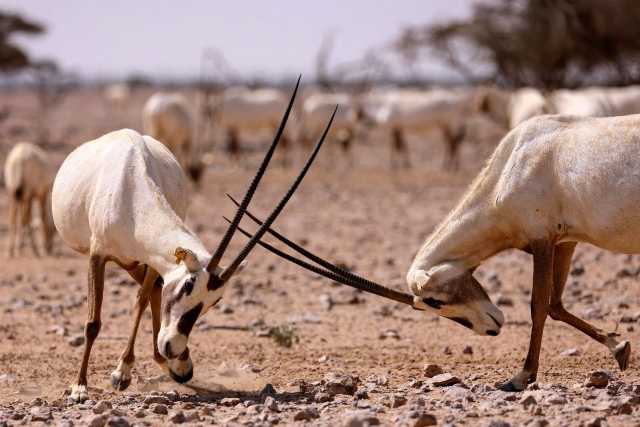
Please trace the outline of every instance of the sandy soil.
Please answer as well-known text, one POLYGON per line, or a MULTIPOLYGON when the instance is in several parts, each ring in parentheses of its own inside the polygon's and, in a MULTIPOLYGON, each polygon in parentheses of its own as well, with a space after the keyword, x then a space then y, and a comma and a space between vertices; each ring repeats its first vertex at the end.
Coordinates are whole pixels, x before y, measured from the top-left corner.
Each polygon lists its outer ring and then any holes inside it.
MULTIPOLYGON (((450 321, 435 318, 374 296, 357 293, 287 264, 258 247, 249 258, 249 266, 230 283, 222 303, 200 319, 189 340, 195 368, 194 380, 182 386, 165 377, 153 361, 150 314, 145 314, 136 343, 137 359, 130 388, 124 392, 113 392, 108 379, 124 347, 137 286, 115 264, 108 267, 102 331, 93 349, 89 372, 91 401, 76 406, 67 402, 68 388, 78 372, 82 348, 71 344, 81 334, 86 314, 86 260, 57 241, 55 257, 34 258, 27 249, 23 256, 3 262, 0 279, 0 426, 40 423, 60 425, 160 425, 171 423, 254 425, 307 423, 315 425, 430 425, 432 414, 438 425, 640 425, 640 375, 635 352, 627 372, 620 373, 613 358, 604 347, 567 326, 549 320, 546 327, 538 382, 523 393, 510 394, 495 390, 495 384, 519 371, 528 347, 530 323, 531 256, 510 250, 485 263, 476 273, 494 301, 499 300, 508 321, 499 337, 480 337, 450 321), (289 349, 263 333, 265 327, 292 326, 297 339, 289 349), (425 365, 437 365, 460 380, 456 385, 438 386, 425 373, 425 365), (603 389, 583 385, 595 370, 606 370, 611 378, 603 389)), ((463 151, 463 172, 441 172, 442 145, 433 137, 412 137, 413 169, 398 171, 389 170, 387 147, 380 136, 375 136, 356 147, 352 161, 327 149, 277 223, 277 229, 312 250, 377 281, 405 291, 404 274, 422 241, 462 194, 495 140, 468 144, 463 151)), ((565 298, 567 308, 606 330, 616 330, 633 343, 638 342, 640 313, 639 257, 614 254, 583 244, 577 251, 565 298)), ((139 93, 129 107, 113 116, 95 92, 83 91, 69 96, 51 116, 52 139, 65 138, 49 145, 57 163, 77 144, 108 131, 110 123, 139 128, 139 109, 148 92, 139 93)), ((206 170, 203 186, 193 197, 188 223, 211 248, 226 228, 221 215, 232 215, 233 207, 223 194, 241 195, 259 156, 251 153, 243 166, 232 165, 216 150, 214 163, 206 170)), ((251 209, 264 217, 296 172, 274 166, 265 179, 251 209)), ((3 127, 2 157, 13 143, 30 135, 30 121, 16 118, 3 127)), ((23 112, 33 110, 33 100, 25 93, 3 94, 2 103, 21 106, 23 112)), ((237 235, 227 257, 239 250, 245 238, 237 235)), ((7 226, 0 225, 1 250, 6 243, 7 226)), ((7 212, 7 196, 0 194, 0 212, 7 212)))

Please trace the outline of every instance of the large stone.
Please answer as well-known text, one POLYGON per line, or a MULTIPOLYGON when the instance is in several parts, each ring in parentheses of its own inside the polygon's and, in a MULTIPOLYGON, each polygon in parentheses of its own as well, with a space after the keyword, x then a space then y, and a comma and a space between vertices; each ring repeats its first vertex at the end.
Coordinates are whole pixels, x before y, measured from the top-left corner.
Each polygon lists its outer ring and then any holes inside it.
POLYGON ((445 373, 432 377, 431 382, 434 386, 441 387, 451 386, 460 382, 459 378, 456 377, 449 373, 445 373))
POLYGON ((444 372, 442 368, 438 365, 434 364, 426 364, 424 368, 424 373, 426 377, 431 378, 437 375, 443 374, 444 372))
POLYGON ((340 394, 347 395, 352 395, 356 392, 357 388, 357 378, 347 375, 336 373, 328 373, 324 379, 324 391, 332 396, 340 394))
POLYGON ((585 382, 585 386, 590 387, 601 388, 605 388, 608 384, 610 379, 610 375, 604 371, 592 371, 589 376, 585 382))

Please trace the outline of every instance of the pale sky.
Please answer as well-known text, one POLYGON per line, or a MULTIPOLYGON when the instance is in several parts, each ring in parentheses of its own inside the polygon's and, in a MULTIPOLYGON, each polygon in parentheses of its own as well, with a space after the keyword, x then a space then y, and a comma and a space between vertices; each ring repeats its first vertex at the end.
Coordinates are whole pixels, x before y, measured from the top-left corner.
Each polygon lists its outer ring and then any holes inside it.
MULTIPOLYGON (((142 72, 151 76, 176 77, 194 76, 198 74, 201 51, 206 47, 213 46, 221 50, 230 64, 244 77, 264 75, 273 77, 313 72, 316 53, 324 36, 330 32, 335 33, 335 44, 330 64, 352 60, 362 55, 368 48, 382 46, 398 34, 402 26, 428 23, 468 16, 472 0, 349 0, 295 1, 234 0, 218 1, 119 0, 99 1, 75 0, 3 0, 1 8, 21 12, 47 25, 48 33, 39 37, 20 38, 20 42, 36 57, 52 57, 63 66, 86 77, 107 76, 124 76, 134 72, 142 72)), ((434 66, 435 74, 447 73, 445 68, 434 66)))

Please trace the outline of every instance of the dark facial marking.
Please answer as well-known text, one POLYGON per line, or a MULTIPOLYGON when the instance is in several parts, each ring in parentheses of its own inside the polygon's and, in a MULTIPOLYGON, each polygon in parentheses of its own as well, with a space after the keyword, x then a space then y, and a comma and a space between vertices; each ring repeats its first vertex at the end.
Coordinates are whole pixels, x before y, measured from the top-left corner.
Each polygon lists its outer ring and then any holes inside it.
POLYGON ((492 336, 496 336, 500 333, 498 331, 488 330, 486 332, 487 335, 492 336))
POLYGON ((494 322, 498 328, 502 328, 501 327, 500 323, 496 320, 496 318, 489 313, 486 314, 494 321, 494 322))
POLYGON ((186 336, 189 335, 195 323, 203 308, 203 303, 198 303, 195 307, 183 314, 178 323, 177 328, 178 332, 186 336))
POLYGON ((470 329, 474 328, 473 327, 473 325, 468 319, 459 317, 451 317, 449 319, 457 323, 470 329))
POLYGON ((165 345, 165 349, 164 350, 165 354, 168 359, 172 359, 173 357, 171 346, 169 341, 167 341, 165 345))
POLYGON ((423 298, 423 302, 427 305, 435 309, 439 309, 445 304, 443 301, 429 297, 430 298, 423 298))
POLYGON ((162 287, 163 283, 163 280, 161 276, 158 276, 155 281, 154 283, 154 287, 162 287))

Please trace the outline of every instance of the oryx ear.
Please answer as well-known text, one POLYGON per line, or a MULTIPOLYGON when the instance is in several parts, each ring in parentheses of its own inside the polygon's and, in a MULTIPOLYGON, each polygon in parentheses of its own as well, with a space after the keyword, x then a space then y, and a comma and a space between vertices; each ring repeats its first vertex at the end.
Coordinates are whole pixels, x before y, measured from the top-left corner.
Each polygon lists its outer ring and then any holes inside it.
POLYGON ((191 251, 187 249, 181 247, 177 247, 174 253, 176 260, 176 265, 183 261, 189 272, 193 273, 203 269, 195 254, 191 251))

